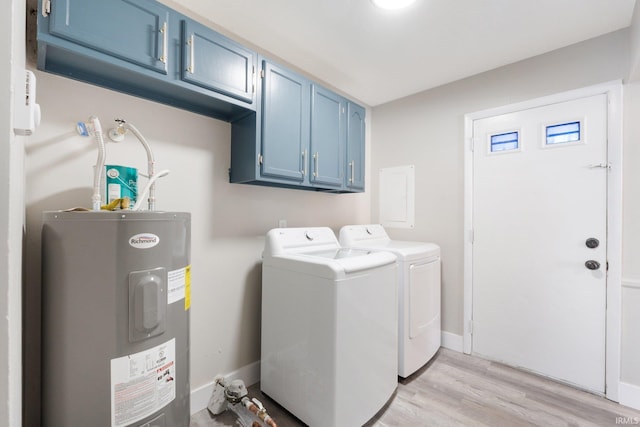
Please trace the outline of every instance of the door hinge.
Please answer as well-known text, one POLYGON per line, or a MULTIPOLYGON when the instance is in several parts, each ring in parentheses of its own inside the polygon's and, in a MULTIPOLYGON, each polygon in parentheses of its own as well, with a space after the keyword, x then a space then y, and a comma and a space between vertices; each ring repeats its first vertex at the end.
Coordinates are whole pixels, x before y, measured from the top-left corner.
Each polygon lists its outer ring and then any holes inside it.
POLYGON ((475 139, 473 137, 469 139, 469 146, 471 151, 474 152, 475 139))
POLYGON ((473 320, 469 320, 467 326, 467 330, 468 334, 473 334, 473 320))
POLYGON ((43 0, 42 3, 42 11, 41 9, 42 16, 47 17, 51 12, 51 0, 43 0))
POLYGON ((474 231, 472 228, 469 233, 470 233, 469 235, 470 243, 473 244, 474 244, 474 231))
POLYGON ((258 157, 258 164, 261 165, 263 164, 263 158, 262 154, 259 154, 258 157))

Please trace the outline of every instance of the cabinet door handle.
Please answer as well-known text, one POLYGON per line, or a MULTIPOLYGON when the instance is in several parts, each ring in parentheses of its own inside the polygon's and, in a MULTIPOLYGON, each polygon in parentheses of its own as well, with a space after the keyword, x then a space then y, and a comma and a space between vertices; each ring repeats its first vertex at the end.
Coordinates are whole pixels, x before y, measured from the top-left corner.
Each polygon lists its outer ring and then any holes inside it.
POLYGON ((190 56, 189 65, 187 69, 187 71, 193 74, 195 70, 195 47, 194 34, 191 34, 189 38, 188 43, 190 47, 190 56))
POLYGON ((164 22, 160 30, 160 32, 162 35, 162 53, 159 59, 162 63, 167 64, 167 51, 168 37, 167 22, 164 22))
POLYGON ((314 171, 313 175, 316 179, 319 175, 319 154, 320 153, 316 152, 313 157, 314 159, 314 171))
POLYGON ((304 150, 302 153, 302 168, 301 172, 304 178, 305 175, 306 176, 307 171, 306 158, 307 154, 307 150, 304 150))
POLYGON ((350 172, 350 176, 349 181, 352 185, 354 182, 354 174, 355 166, 355 162, 354 160, 350 162, 349 161, 350 172))

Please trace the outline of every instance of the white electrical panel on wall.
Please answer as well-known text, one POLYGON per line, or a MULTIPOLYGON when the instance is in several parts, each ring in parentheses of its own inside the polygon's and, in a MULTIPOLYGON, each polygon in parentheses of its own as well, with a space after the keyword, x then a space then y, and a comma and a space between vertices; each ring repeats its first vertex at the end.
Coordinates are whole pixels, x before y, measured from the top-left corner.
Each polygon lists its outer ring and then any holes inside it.
POLYGON ((379 217, 379 221, 384 227, 397 228, 413 228, 415 224, 415 168, 413 164, 407 166, 403 166, 380 169, 379 217))

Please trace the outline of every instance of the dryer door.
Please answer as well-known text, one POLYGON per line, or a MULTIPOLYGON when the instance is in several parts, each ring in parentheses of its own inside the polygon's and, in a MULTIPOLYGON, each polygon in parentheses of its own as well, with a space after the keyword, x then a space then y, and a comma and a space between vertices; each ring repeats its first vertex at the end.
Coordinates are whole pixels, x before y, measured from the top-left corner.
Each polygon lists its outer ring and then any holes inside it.
POLYGON ((414 263, 409 266, 409 299, 408 303, 409 307, 409 338, 413 339, 423 334, 429 330, 432 323, 438 321, 440 313, 440 299, 441 295, 440 282, 440 259, 426 263, 414 263))

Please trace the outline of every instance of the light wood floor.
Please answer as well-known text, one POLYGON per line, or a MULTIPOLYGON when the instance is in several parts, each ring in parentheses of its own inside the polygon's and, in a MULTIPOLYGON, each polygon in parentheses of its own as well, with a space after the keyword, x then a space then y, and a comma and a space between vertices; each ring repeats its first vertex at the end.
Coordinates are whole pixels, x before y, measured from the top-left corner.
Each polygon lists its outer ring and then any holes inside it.
MULTIPOLYGON (((435 358, 428 364, 409 378, 400 381, 395 394, 385 407, 367 423, 366 427, 445 426, 472 426, 505 427, 532 426, 611 426, 640 424, 640 412, 617 404, 606 399, 541 377, 496 363, 441 348, 435 358)), ((304 424, 262 393, 257 383, 249 388, 249 395, 260 400, 280 427, 303 426, 304 424)), ((229 411, 214 417, 206 409, 191 416, 191 427, 206 427, 237 426, 235 416, 229 411)))

